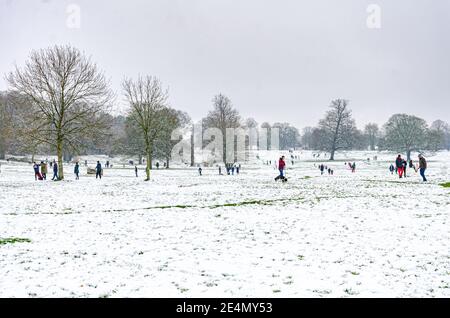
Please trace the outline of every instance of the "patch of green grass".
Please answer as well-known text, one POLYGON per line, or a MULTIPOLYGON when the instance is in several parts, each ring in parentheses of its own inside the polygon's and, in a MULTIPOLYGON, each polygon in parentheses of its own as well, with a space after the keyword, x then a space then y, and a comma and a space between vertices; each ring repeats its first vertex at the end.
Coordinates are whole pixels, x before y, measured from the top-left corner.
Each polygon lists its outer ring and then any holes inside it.
POLYGON ((448 182, 440 184, 442 187, 446 188, 450 188, 450 182, 448 182))
POLYGON ((0 238, 0 245, 8 244, 21 243, 30 243, 31 241, 30 239, 26 238, 0 238))

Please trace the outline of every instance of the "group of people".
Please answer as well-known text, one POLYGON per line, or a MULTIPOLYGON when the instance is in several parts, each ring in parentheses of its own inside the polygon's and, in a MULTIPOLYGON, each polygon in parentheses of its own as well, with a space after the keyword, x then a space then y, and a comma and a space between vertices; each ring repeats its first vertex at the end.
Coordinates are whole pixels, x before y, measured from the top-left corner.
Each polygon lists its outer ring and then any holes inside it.
MULTIPOLYGON (((355 162, 351 163, 349 161, 348 165, 349 169, 353 172, 351 173, 355 173, 356 171, 356 164, 355 162)), ((344 164, 347 165, 347 163, 344 164)))
POLYGON ((321 170, 321 175, 323 175, 325 171, 326 173, 327 171, 328 175, 334 175, 334 170, 329 167, 325 166, 324 164, 320 164, 319 167, 320 172, 321 170))
POLYGON ((427 180, 426 175, 425 177, 425 172, 427 168, 427 162, 423 155, 422 154, 418 154, 419 162, 418 168, 415 164, 414 166, 413 160, 410 160, 409 163, 404 159, 402 158, 400 154, 396 157, 395 164, 395 168, 393 164, 391 164, 389 168, 391 174, 394 174, 394 171, 398 174, 399 178, 407 177, 406 172, 408 167, 414 169, 415 172, 419 171, 422 178, 425 183, 427 180))
MULTIPOLYGON (((42 161, 39 163, 33 162, 33 166, 35 178, 35 180, 46 180, 47 175, 48 171, 48 160, 44 161, 46 162, 42 161)), ((54 159, 53 162, 50 162, 50 167, 53 171, 53 176, 51 180, 59 180, 58 173, 58 165, 57 163, 54 159)))
MULTIPOLYGON (((236 172, 237 176, 240 172, 241 168, 241 164, 231 163, 227 163, 229 164, 225 164, 226 174, 229 175, 234 175, 236 172)), ((222 168, 219 164, 218 169, 218 171, 219 175, 223 175, 222 170, 222 168)), ((202 175, 202 171, 203 171, 201 166, 198 167, 198 172, 200 176, 202 175)))
MULTIPOLYGON (((419 163, 417 167, 412 160, 407 161, 399 154, 396 159, 394 164, 390 165, 389 170, 392 174, 396 173, 400 178, 406 177, 406 172, 408 167, 412 169, 416 172, 419 171, 424 182, 428 181, 425 175, 427 167, 427 162, 423 155, 419 153, 419 163)), ((34 162, 33 165, 35 180, 47 180, 48 166, 49 165, 53 172, 53 176, 51 180, 59 180, 58 171, 58 164, 55 160, 48 162, 48 160, 38 163, 34 162)), ((279 174, 275 179, 276 180, 288 181, 285 175, 285 166, 286 168, 285 156, 281 156, 278 161, 277 166, 279 174)), ((231 164, 226 164, 225 168, 228 175, 239 174, 241 165, 231 164)), ((322 175, 326 172, 330 175, 334 175, 334 170, 321 163, 318 167, 322 175)), ((97 161, 95 171, 96 179, 102 179, 103 171, 100 161, 97 161)), ((75 179, 79 181, 80 167, 79 162, 76 162, 74 168, 75 179)), ((356 171, 356 162, 350 163, 347 164, 353 173, 356 171)), ((202 175, 202 168, 198 166, 198 171, 199 175, 202 175)), ((136 164, 135 169, 135 174, 138 178, 138 169, 136 164)), ((219 175, 222 175, 222 169, 219 165, 219 175)), ((107 160, 106 167, 111 166, 107 160)), ((87 165, 87 160, 84 164, 87 165)), ((157 164, 157 165, 159 169, 159 164, 157 164)))
MULTIPOLYGON (((33 166, 35 178, 35 180, 47 180, 48 166, 48 160, 39 163, 33 162, 33 166)), ((49 165, 53 172, 53 176, 51 180, 55 181, 60 180, 59 173, 59 167, 57 162, 54 160, 49 163, 49 165)), ((100 161, 98 161, 95 169, 96 179, 102 178, 103 170, 100 161)), ((79 181, 80 167, 79 162, 76 162, 74 168, 75 179, 79 181)), ((108 161, 108 166, 110 166, 108 161)))

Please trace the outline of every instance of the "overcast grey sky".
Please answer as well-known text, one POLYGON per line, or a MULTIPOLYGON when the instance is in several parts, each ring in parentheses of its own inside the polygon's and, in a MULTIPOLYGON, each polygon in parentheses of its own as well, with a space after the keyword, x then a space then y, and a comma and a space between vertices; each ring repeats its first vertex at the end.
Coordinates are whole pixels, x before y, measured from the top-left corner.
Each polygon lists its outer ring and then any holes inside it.
POLYGON ((435 119, 450 120, 450 0, 340 0, 291 0, 109 0, 64 1, 48 0, 0 0, 0 73, 0 91, 7 88, 3 75, 12 69, 14 63, 22 65, 32 49, 37 49, 56 44, 72 44, 88 54, 105 72, 118 94, 118 107, 124 107, 119 85, 124 76, 155 75, 169 88, 171 106, 188 112, 195 120, 203 117, 211 107, 212 96, 220 92, 229 96, 243 117, 253 116, 258 122, 288 121, 300 128, 309 125, 315 125, 325 112, 332 98, 348 98, 359 127, 370 121, 384 123, 392 113, 403 112, 417 115, 430 122, 435 119), (381 29, 369 29, 366 22, 369 15, 367 8, 373 2, 381 7, 381 29), (77 4, 80 9, 80 28, 70 28, 73 15, 69 16, 67 9, 69 4, 77 4))

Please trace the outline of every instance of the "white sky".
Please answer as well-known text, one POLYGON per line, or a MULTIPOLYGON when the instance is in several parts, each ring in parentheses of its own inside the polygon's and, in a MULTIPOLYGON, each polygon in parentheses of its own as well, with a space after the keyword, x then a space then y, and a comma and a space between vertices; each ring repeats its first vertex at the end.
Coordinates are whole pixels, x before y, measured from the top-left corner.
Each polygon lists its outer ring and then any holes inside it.
POLYGON ((188 112, 195 119, 200 119, 210 110, 212 97, 220 92, 229 96, 243 117, 253 116, 258 122, 288 121, 301 129, 307 125, 315 125, 323 115, 332 98, 348 98, 359 127, 370 121, 384 123, 392 113, 404 112, 417 115, 430 122, 436 119, 450 120, 450 0, 339 0, 289 0, 120 0, 113 1, 0 0, 0 91, 7 88, 3 75, 11 70, 15 62, 21 66, 31 50, 58 44, 71 44, 83 50, 104 70, 118 96, 117 108, 125 107, 120 90, 120 84, 124 76, 155 75, 169 88, 171 106, 188 112), (369 29, 366 24, 367 7, 371 2, 381 6, 381 29, 369 29), (67 27, 67 6, 73 3, 79 5, 81 12, 81 27, 75 30, 67 27))

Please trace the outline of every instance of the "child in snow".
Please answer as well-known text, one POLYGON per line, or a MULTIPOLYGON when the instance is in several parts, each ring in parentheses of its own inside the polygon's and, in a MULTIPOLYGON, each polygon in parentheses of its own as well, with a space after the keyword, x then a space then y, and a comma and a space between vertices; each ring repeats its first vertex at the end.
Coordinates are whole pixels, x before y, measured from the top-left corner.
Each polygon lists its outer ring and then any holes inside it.
POLYGON ((393 174, 395 169, 392 163, 389 168, 389 170, 393 176, 393 174))
POLYGON ((40 166, 34 162, 33 165, 33 167, 35 175, 35 180, 43 180, 41 173, 39 171, 40 166))

